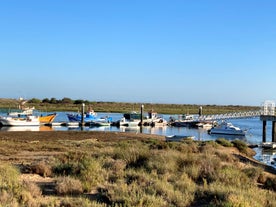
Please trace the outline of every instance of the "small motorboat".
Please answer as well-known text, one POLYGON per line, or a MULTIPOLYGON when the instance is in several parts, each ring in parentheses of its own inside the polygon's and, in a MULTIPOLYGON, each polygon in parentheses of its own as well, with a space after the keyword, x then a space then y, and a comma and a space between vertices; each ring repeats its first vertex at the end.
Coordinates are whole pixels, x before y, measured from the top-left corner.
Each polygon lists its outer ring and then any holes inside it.
POLYGON ((213 127, 209 130, 208 131, 209 134, 215 134, 232 135, 245 136, 246 132, 247 131, 243 130, 238 127, 234 126, 232 123, 228 122, 222 122, 222 123, 218 125, 213 127))
MULTIPOLYGON (((84 112, 84 116, 83 119, 85 123, 91 122, 96 120, 97 118, 97 113, 89 107, 89 109, 85 114, 84 112)), ((79 113, 75 114, 70 114, 72 113, 68 114, 67 115, 69 122, 79 122, 79 124, 82 120, 82 114, 79 113)))
POLYGON ((167 135, 169 136, 165 136, 165 140, 168 142, 173 141, 182 141, 186 139, 193 139, 196 137, 192 136, 187 135, 189 136, 183 135, 167 135))
POLYGON ((262 143, 261 147, 262 145, 262 148, 267 149, 276 149, 276 143, 274 142, 266 142, 262 143))

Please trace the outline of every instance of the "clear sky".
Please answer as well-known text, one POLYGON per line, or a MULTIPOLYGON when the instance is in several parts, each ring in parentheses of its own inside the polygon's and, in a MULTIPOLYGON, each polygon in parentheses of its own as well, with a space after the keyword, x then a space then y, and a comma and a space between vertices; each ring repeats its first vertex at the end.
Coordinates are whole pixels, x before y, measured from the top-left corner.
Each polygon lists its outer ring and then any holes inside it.
POLYGON ((213 104, 220 105, 259 105, 265 100, 276 100, 276 0, 270 0, 83 0, 1 0, 0 5, 0 68, 1 72, 0 89, 0 98, 55 98, 60 99, 67 97, 74 99, 86 99, 92 101, 114 101, 148 103, 213 104))

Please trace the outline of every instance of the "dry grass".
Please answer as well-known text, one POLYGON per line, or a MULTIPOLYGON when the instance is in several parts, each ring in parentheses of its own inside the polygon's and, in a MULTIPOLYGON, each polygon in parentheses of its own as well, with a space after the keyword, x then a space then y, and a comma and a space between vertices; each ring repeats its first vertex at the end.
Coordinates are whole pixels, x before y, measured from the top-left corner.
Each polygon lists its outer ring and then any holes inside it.
POLYGON ((219 144, 225 145, 225 141, 221 142, 195 142, 190 140, 186 142, 170 143, 164 142, 160 137, 153 139, 142 135, 140 140, 139 135, 107 133, 73 133, 71 138, 67 132, 58 134, 47 134, 42 138, 43 134, 39 134, 40 141, 34 144, 30 144, 31 140, 38 139, 38 137, 31 138, 32 132, 26 138, 1 140, 1 148, 10 147, 14 145, 23 147, 25 156, 19 151, 12 155, 12 159, 7 159, 7 154, 15 151, 7 149, 0 157, 5 162, 0 165, 0 202, 5 205, 16 206, 119 206, 276 206, 275 195, 276 187, 276 180, 275 175, 267 174, 263 168, 254 166, 249 163, 244 164, 232 153, 241 153, 250 151, 240 143, 236 144, 241 152, 237 148, 229 147, 224 147, 219 144), (16 166, 21 166, 21 171, 40 174, 40 180, 29 182, 25 179, 23 183, 20 179, 20 173, 16 166), (24 160, 27 156, 27 152, 42 155, 26 162, 24 160), (46 194, 45 188, 51 188, 53 194, 46 194), (51 175, 51 185, 45 181, 51 175), (53 139, 53 135, 58 135, 57 139, 53 139), (128 139, 118 138, 124 136, 128 139))

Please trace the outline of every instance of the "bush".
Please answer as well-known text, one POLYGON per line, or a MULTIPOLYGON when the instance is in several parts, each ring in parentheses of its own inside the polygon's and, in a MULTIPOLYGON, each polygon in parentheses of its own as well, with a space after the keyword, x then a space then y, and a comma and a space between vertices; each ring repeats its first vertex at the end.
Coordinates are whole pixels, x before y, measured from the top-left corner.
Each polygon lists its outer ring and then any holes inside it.
POLYGON ((76 179, 69 177, 61 177, 57 179, 56 190, 57 194, 62 195, 74 195, 81 194, 83 191, 82 185, 80 181, 76 179))
POLYGON ((36 164, 35 164, 31 167, 34 174, 35 173, 41 175, 39 176, 47 177, 52 175, 52 171, 51 166, 44 162, 40 162, 36 164))
POLYGON ((225 147, 231 147, 234 145, 232 143, 224 138, 218 138, 216 141, 217 143, 225 147))
POLYGON ((235 147, 242 153, 247 154, 247 150, 248 148, 246 143, 240 140, 235 140, 233 141, 232 142, 232 143, 234 146, 235 147))
POLYGON ((2 191, 4 190, 12 196, 19 196, 21 191, 22 191, 22 187, 19 181, 19 171, 14 167, 10 165, 6 164, 2 165, 0 165, 0 186, 2 191))

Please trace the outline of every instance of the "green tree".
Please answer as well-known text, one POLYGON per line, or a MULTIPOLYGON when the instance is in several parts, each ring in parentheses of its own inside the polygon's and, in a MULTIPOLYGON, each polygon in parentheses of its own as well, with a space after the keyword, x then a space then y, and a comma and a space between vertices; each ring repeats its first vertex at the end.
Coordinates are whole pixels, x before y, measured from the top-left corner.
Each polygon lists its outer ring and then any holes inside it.
POLYGON ((42 101, 42 103, 50 103, 50 100, 48 98, 44 98, 42 101))
POLYGON ((41 103, 41 100, 36 98, 33 98, 29 100, 28 103, 32 103, 36 104, 41 103))
POLYGON ((72 104, 73 102, 70 98, 64 97, 61 101, 61 103, 66 104, 72 104))
POLYGON ((50 101, 51 104, 56 104, 58 102, 56 98, 51 98, 50 101))

